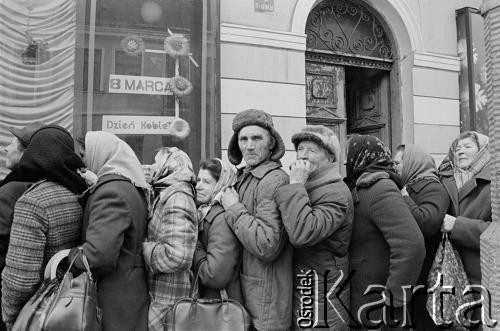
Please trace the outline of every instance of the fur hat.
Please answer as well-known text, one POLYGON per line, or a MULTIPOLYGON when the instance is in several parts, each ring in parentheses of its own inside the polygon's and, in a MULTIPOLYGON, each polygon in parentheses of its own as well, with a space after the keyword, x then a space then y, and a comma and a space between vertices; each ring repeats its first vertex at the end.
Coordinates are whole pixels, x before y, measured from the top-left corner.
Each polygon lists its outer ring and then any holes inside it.
POLYGON ((238 135, 242 127, 253 125, 259 126, 267 130, 275 140, 275 144, 270 156, 270 160, 277 161, 281 159, 285 152, 285 146, 281 137, 274 127, 272 117, 271 115, 261 110, 251 109, 247 109, 237 114, 233 120, 232 127, 234 133, 230 140, 228 148, 228 159, 232 164, 237 165, 241 163, 242 159, 242 154, 239 148, 238 141, 238 135))
POLYGON ((301 141, 311 141, 315 143, 321 147, 334 156, 334 161, 338 160, 339 155, 340 151, 340 144, 338 139, 336 135, 333 131, 326 127, 322 125, 306 125, 300 132, 293 135, 292 138, 292 143, 297 151, 298 146, 301 141))

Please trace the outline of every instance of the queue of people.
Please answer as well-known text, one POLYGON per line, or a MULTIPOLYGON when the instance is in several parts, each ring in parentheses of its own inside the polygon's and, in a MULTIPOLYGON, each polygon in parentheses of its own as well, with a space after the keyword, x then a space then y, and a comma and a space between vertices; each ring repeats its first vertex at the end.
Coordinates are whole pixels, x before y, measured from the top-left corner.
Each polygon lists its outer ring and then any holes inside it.
POLYGON ((72 271, 76 274, 85 270, 83 254, 97 280, 99 306, 102 310, 103 330, 169 330, 172 326, 165 321, 178 299, 190 296, 194 284, 199 283, 198 293, 204 298, 218 298, 221 289, 247 309, 254 330, 299 330, 320 327, 332 330, 409 328, 402 323, 411 317, 414 330, 438 330, 425 307, 426 295, 408 296, 404 288, 425 284, 443 232, 447 232, 462 259, 470 284, 481 284, 479 237, 491 221, 490 162, 487 137, 475 132, 465 132, 452 142, 447 156, 438 168, 429 153, 412 144, 399 145, 394 156, 377 137, 354 134, 343 147, 334 132, 324 126, 308 125, 291 137, 297 155, 287 174, 280 161, 285 152, 285 145, 269 114, 260 110, 249 109, 236 114, 232 124, 233 133, 228 146, 228 162, 217 158, 202 161, 196 175, 188 154, 175 147, 163 147, 156 154, 151 176, 147 179, 136 155, 127 143, 110 133, 92 130, 75 145, 70 133, 59 126, 35 123, 20 130, 12 128, 13 140, 7 148, 7 165, 12 171, 0 184, 0 241, 2 330, 10 330, 23 306, 36 291, 43 278, 43 270, 52 256, 61 249, 70 249, 69 260, 75 259, 72 271), (339 161, 343 148, 346 152, 346 178, 341 177, 339 161))

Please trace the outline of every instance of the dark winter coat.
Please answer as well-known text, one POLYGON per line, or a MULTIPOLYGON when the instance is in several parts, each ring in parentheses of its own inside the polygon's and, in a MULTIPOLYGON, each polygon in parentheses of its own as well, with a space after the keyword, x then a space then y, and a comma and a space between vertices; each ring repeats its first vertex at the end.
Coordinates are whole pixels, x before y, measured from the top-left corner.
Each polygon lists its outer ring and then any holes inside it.
MULTIPOLYGON (((347 330, 347 325, 341 321, 335 310, 324 298, 324 275, 328 271, 326 287, 328 291, 335 283, 343 272, 345 278, 348 273, 348 260, 347 253, 351 235, 353 211, 352 197, 348 188, 339 175, 336 164, 332 164, 315 171, 311 174, 305 184, 290 184, 278 188, 276 195, 276 201, 279 207, 287 233, 294 248, 294 286, 293 317, 295 329, 307 325, 306 318, 302 324, 296 325, 297 321, 300 317, 302 291, 301 282, 296 275, 308 270, 314 270, 322 282, 318 288, 318 309, 316 313, 323 326, 325 318, 323 309, 324 305, 328 306, 326 319, 330 330, 347 330)), ((349 293, 348 289, 342 292, 342 302, 349 306, 349 293)), ((343 308, 337 307, 337 311, 346 312, 343 308)), ((344 314, 344 320, 348 321, 348 316, 344 314)))
POLYGON ((289 179, 287 174, 282 170, 280 162, 270 161, 265 161, 254 168, 247 168, 240 172, 235 186, 239 194, 240 202, 232 206, 226 210, 226 221, 244 247, 242 260, 241 283, 245 306, 251 315, 254 326, 257 330, 286 330, 290 328, 292 320, 292 290, 293 286, 292 267, 292 261, 293 249, 288 240, 278 208, 275 202, 275 193, 280 186, 288 184, 289 179))
POLYGON ((492 168, 489 165, 485 167, 476 175, 468 181, 458 191, 452 171, 440 173, 441 181, 445 188, 450 198, 449 214, 456 217, 456 221, 450 237, 453 244, 460 254, 467 275, 471 284, 481 284, 480 247, 480 234, 488 227, 492 220, 491 199, 490 185, 492 168))
POLYGON ((240 282, 240 273, 242 248, 241 244, 227 224, 225 220, 225 212, 222 206, 217 202, 210 210, 203 220, 200 221, 198 239, 198 244, 194 255, 193 264, 195 271, 199 269, 199 286, 200 296, 204 298, 220 298, 220 290, 225 288, 230 299, 236 300, 243 304, 240 282))
MULTIPOLYGON (((440 230, 444 217, 449 206, 449 198, 443 185, 435 180, 425 178, 414 182, 407 187, 408 195, 403 197, 410 209, 424 237, 425 243, 426 254, 420 275, 418 280, 418 284, 427 286, 427 278, 435 256, 438 247, 441 241, 442 234, 440 230)), ((438 330, 428 313, 426 307, 427 291, 422 291, 413 298, 413 311, 416 330, 438 330)))
POLYGON ((25 182, 13 181, 14 182, 9 182, 0 187, 0 272, 5 267, 5 259, 9 243, 10 233, 14 212, 14 208, 17 201, 29 187, 33 183, 29 182, 25 182))
MULTIPOLYGON (((147 228, 147 205, 143 194, 127 179, 118 175, 104 175, 99 180, 97 184, 90 190, 84 211, 83 222, 83 251, 87 258, 90 266, 97 279, 99 305, 103 312, 103 331, 147 330, 149 301, 147 281, 147 275, 142 256, 142 244, 146 236, 147 228)), ((77 259, 75 263, 79 269, 84 270, 82 259, 77 259)))
MULTIPOLYGON (((395 307, 402 306, 405 298, 403 293, 402 286, 415 286, 425 255, 424 240, 416 222, 396 185, 385 172, 375 172, 373 173, 364 173, 357 181, 356 187, 352 190, 354 205, 354 217, 349 257, 350 271, 354 273, 351 283, 351 313, 356 317, 362 305, 383 299, 380 294, 363 295, 369 285, 377 284, 385 286, 387 301, 391 296, 395 307)), ((367 326, 365 319, 366 314, 362 314, 361 319, 367 326)), ((374 315, 376 316, 382 309, 378 309, 374 315)))

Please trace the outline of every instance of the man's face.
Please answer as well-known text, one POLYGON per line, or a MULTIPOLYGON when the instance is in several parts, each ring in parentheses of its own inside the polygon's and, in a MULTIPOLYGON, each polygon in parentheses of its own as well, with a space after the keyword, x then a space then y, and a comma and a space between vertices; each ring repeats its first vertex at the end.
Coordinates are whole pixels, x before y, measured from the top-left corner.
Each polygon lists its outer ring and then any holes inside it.
POLYGON ((264 161, 269 159, 274 145, 274 141, 267 130, 259 126, 252 125, 244 127, 239 131, 238 138, 238 142, 239 148, 247 165, 253 167, 258 165, 264 161))
POLYGON ((13 137, 9 145, 5 148, 6 156, 6 166, 8 169, 12 169, 17 166, 24 152, 24 148, 17 137, 13 137))
POLYGON ((313 171, 324 166, 332 162, 331 161, 332 157, 326 150, 319 146, 315 142, 309 141, 301 141, 297 147, 297 160, 308 160, 311 164, 311 171, 313 171))

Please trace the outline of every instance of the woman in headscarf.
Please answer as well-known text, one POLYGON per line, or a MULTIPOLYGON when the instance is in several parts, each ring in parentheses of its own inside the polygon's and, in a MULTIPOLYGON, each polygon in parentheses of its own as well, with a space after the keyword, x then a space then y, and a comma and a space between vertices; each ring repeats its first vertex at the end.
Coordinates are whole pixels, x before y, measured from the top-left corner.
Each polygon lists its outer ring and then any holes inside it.
POLYGON ((226 289, 229 297, 243 303, 239 279, 239 270, 241 262, 241 244, 225 221, 225 211, 220 202, 220 197, 223 190, 234 185, 236 178, 236 170, 234 166, 219 159, 211 159, 201 163, 197 179, 196 189, 197 193, 196 198, 198 205, 199 230, 197 247, 194 256, 193 265, 195 274, 199 272, 199 286, 200 296, 206 298, 220 298, 219 290, 226 289))
POLYGON ((72 249, 69 255, 70 260, 76 255, 75 267, 81 271, 85 270, 81 257, 81 251, 85 254, 98 283, 98 294, 99 304, 102 311, 103 331, 147 330, 147 312, 149 303, 146 272, 142 256, 142 243, 146 235, 147 227, 147 205, 145 191, 148 187, 139 161, 130 146, 113 134, 100 131, 90 131, 85 136, 84 159, 89 170, 97 175, 98 181, 87 191, 83 220, 83 239, 82 250, 72 249))
POLYGON ((415 286, 425 253, 423 237, 413 217, 400 192, 403 186, 400 178, 394 170, 390 153, 380 140, 373 136, 357 135, 351 138, 348 144, 345 182, 351 190, 354 204, 354 217, 349 257, 350 270, 354 273, 351 282, 351 311, 359 324, 364 328, 373 327, 376 320, 382 319, 382 312, 385 308, 389 314, 391 311, 396 320, 384 319, 382 329, 394 329, 398 324, 400 328, 406 313, 406 306, 408 298, 401 286, 415 286), (377 283, 385 287, 374 293, 363 295, 369 286, 377 283), (386 306, 370 310, 365 304, 377 302, 385 303, 386 306))
MULTIPOLYGON (((449 205, 449 199, 446 191, 439 181, 436 165, 432 156, 421 148, 411 144, 406 144, 398 147, 394 158, 396 169, 401 176, 404 187, 401 191, 404 199, 411 211, 425 239, 426 255, 418 281, 419 285, 426 286, 428 275, 441 239, 441 225, 449 205)), ((426 306, 427 292, 423 290, 414 295, 412 303, 414 326, 416 330, 439 330, 427 312, 426 306)))
POLYGON ((462 132, 459 137, 452 142, 448 155, 440 166, 440 174, 441 180, 451 200, 450 208, 445 216, 442 226, 442 231, 449 232, 450 238, 455 247, 459 252, 470 283, 476 285, 481 285, 480 248, 480 234, 490 225, 492 218, 490 185, 491 177, 490 154, 488 150, 489 137, 472 131, 462 132))
POLYGON ((6 263, 2 276, 2 317, 9 331, 22 307, 35 292, 43 279, 43 271, 50 258, 60 250, 73 247, 79 242, 81 230, 82 210, 77 198, 87 187, 85 181, 77 174, 77 169, 85 167, 81 159, 74 151, 73 139, 67 130, 59 126, 51 125, 37 130, 33 135, 17 167, 17 173, 23 174, 23 178, 35 183, 20 197, 15 206, 6 263))
POLYGON ((187 154, 175 147, 162 147, 155 157, 155 162, 152 166, 153 170, 151 182, 152 188, 152 193, 150 209, 150 221, 148 226, 147 241, 143 243, 144 255, 149 273, 149 285, 151 300, 149 311, 148 330, 164 330, 163 323, 168 312, 179 298, 189 296, 191 288, 190 270, 197 239, 197 223, 194 184, 194 174, 192 164, 187 154))

